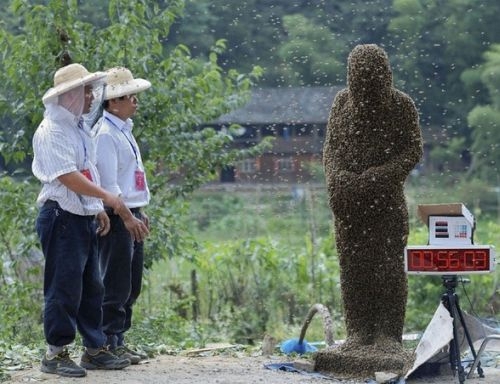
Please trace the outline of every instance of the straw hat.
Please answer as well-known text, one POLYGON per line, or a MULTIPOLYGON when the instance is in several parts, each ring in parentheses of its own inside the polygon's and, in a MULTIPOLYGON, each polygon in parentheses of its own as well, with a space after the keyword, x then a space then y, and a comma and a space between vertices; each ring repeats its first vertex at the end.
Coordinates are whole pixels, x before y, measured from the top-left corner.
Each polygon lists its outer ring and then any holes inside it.
POLYGON ((151 83, 149 81, 140 78, 134 79, 131 71, 123 67, 116 67, 108 70, 107 73, 106 83, 105 100, 116 98, 127 95, 135 94, 151 87, 151 83))
POLYGON ((57 70, 54 76, 54 86, 45 93, 42 99, 44 102, 48 99, 62 94, 76 87, 90 83, 97 80, 104 79, 107 73, 101 72, 90 73, 85 67, 80 64, 74 63, 75 64, 70 64, 57 70))

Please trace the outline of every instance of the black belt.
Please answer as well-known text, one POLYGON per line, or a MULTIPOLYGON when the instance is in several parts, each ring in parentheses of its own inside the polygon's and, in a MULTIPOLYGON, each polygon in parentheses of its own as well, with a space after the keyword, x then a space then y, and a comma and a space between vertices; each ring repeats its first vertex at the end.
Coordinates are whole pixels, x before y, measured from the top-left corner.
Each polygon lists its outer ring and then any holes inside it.
POLYGON ((60 208, 60 206, 58 202, 53 200, 46 200, 43 206, 49 208, 60 208))
POLYGON ((67 211, 61 208, 60 204, 56 201, 52 200, 48 199, 50 200, 46 200, 43 205, 44 208, 53 209, 58 209, 71 215, 73 215, 87 218, 93 220, 94 220, 95 216, 96 215, 85 215, 75 214, 69 211, 67 211))

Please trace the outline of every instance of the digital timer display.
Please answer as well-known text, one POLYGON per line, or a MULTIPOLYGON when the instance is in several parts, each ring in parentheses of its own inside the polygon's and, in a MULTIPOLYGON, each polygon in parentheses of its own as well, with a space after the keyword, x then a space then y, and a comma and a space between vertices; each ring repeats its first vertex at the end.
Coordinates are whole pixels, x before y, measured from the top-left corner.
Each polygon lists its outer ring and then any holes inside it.
POLYGON ((405 248, 405 271, 410 274, 428 274, 449 275, 479 273, 488 273, 494 270, 495 266, 495 260, 494 249, 490 246, 463 246, 459 247, 441 246, 429 245, 431 246, 409 246, 405 248))

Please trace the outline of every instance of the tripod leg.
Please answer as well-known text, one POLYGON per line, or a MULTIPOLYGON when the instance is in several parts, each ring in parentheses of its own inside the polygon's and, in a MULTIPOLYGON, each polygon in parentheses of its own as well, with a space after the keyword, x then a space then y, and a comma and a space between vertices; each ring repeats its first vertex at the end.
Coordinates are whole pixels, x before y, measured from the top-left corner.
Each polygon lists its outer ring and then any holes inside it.
POLYGON ((448 309, 453 320, 453 339, 450 343, 450 362, 453 373, 457 372, 460 384, 463 384, 465 380, 465 374, 464 369, 461 362, 460 351, 460 345, 458 339, 458 334, 456 325, 458 320, 458 311, 456 305, 456 295, 452 292, 448 292, 445 297, 446 301, 445 305, 448 309))
MULTIPOLYGON (((474 347, 473 342, 467 327, 464 316, 459 304, 458 296, 455 297, 455 301, 458 317, 459 315, 460 322, 464 330, 465 335, 472 354, 475 362, 477 355, 477 354, 474 347)), ((484 378, 484 374, 481 365, 480 361, 477 365, 477 370, 479 377, 484 378)))

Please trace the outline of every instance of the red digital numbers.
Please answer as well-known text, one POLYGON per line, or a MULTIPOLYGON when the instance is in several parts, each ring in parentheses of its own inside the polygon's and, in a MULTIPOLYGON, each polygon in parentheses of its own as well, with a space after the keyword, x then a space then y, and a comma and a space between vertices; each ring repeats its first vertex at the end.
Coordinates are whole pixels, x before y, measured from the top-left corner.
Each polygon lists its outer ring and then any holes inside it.
POLYGON ((437 273, 470 272, 486 272, 490 271, 490 249, 407 249, 407 272, 433 272, 437 273))

